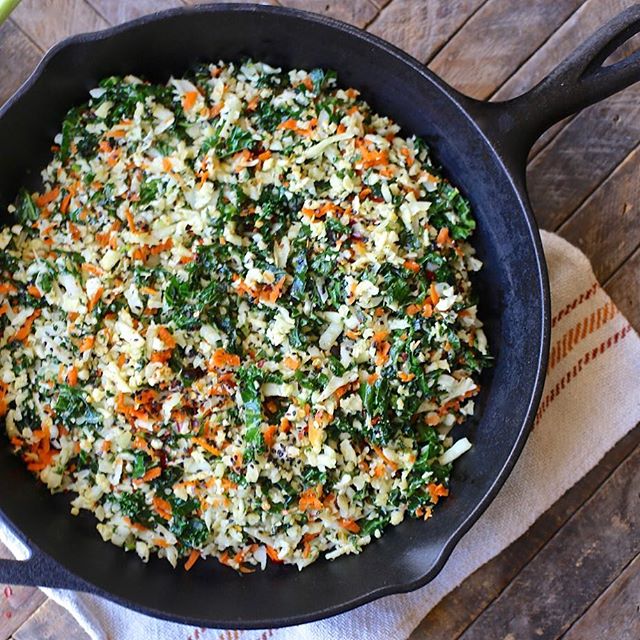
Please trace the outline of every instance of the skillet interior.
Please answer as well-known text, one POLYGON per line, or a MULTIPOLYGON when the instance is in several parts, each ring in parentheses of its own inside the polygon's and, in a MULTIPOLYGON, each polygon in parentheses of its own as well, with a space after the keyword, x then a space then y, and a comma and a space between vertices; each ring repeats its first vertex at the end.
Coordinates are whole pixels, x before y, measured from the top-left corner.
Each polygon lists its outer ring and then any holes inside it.
POLYGON ((293 624, 330 615, 379 596, 421 586, 438 572, 457 540, 492 498, 521 450, 541 389, 546 353, 548 310, 545 272, 537 234, 521 195, 490 145, 460 105, 457 95, 406 55, 368 35, 339 23, 290 11, 219 6, 197 10, 170 12, 160 19, 149 18, 101 34, 77 37, 54 50, 30 84, 0 114, 0 204, 3 210, 23 183, 37 186, 39 169, 49 160, 49 147, 68 107, 86 100, 88 90, 104 75, 136 73, 154 80, 166 80, 170 73, 180 74, 196 61, 240 58, 248 55, 283 67, 337 69, 341 86, 356 86, 377 111, 391 116, 409 132, 425 137, 454 183, 470 198, 479 226, 473 242, 486 266, 475 280, 495 366, 484 378, 476 418, 468 424, 475 447, 455 464, 451 494, 427 524, 411 520, 390 530, 361 554, 331 562, 319 561, 301 573, 292 568, 273 567, 246 577, 213 562, 199 563, 188 574, 156 559, 145 565, 136 557, 101 541, 91 516, 71 517, 65 496, 52 497, 9 452, 4 440, 0 449, 0 510, 30 541, 89 584, 87 588, 154 615, 207 626, 260 627, 293 624))

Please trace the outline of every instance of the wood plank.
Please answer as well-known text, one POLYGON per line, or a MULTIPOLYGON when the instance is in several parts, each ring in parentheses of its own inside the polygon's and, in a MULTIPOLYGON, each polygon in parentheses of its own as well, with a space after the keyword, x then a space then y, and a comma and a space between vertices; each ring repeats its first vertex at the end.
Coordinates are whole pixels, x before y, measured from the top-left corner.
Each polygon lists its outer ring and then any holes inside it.
POLYGON ((583 640, 587 638, 611 638, 615 640, 638 640, 640 636, 640 555, 638 555, 572 627, 567 631, 562 640, 583 640))
POLYGON ((543 640, 556 640, 613 581, 630 561, 640 552, 640 511, 638 499, 640 492, 640 445, 626 460, 508 586, 500 596, 460 637, 464 640, 483 640, 487 638, 539 638, 543 640))
POLYGON ((368 0, 352 0, 348 2, 341 0, 279 0, 279 5, 309 11, 339 19, 362 28, 369 24, 377 15, 379 10, 375 5, 368 0))
MULTIPOLYGON (((236 4, 246 2, 246 0, 184 0, 184 3, 188 5, 203 4, 214 4, 222 2, 227 2, 231 4, 236 4)), ((264 4, 277 5, 280 3, 276 0, 249 0, 250 3, 257 4, 264 4)))
POLYGON ((0 59, 2 63, 0 67, 0 104, 4 103, 28 77, 38 63, 42 53, 20 30, 11 18, 0 25, 0 59))
POLYGON ((429 0, 429 2, 417 2, 413 0, 395 0, 383 9, 368 30, 406 51, 422 62, 427 62, 451 37, 478 8, 483 5, 484 0, 429 0))
POLYGON ((630 453, 640 445, 640 424, 608 451, 600 463, 561 497, 549 510, 539 517, 529 530, 499 555, 481 567, 448 595, 427 615, 408 640, 451 640, 459 637, 504 590, 510 583, 556 533, 595 492, 630 453))
POLYGON ((464 94, 479 99, 485 99, 517 69, 580 5, 583 0, 529 0, 525 3, 521 3, 515 12, 513 3, 506 0, 491 0, 484 4, 431 62, 429 67, 442 78, 464 94))
POLYGON ((139 17, 148 14, 172 8, 184 6, 184 3, 180 0, 137 0, 134 2, 124 2, 121 0, 86 0, 106 21, 113 25, 122 23, 139 17))
MULTIPOLYGON (((534 86, 546 76, 582 42, 614 16, 632 4, 635 0, 586 0, 579 9, 569 17, 565 23, 553 33, 546 43, 537 50, 498 90, 492 97, 492 100, 505 100, 521 94, 534 86)), ((536 155, 572 120, 570 116, 552 127, 542 135, 533 147, 531 158, 536 155)))
MULTIPOLYGON (((5 640, 10 637, 13 632, 22 625, 27 618, 46 600, 46 596, 38 589, 34 587, 17 586, 0 584, 0 640, 5 640)), ((0 542, 0 558, 13 558, 14 556, 5 545, 0 542)))
POLYGON ((378 9, 382 9, 383 8, 391 2, 391 0, 371 0, 371 1, 378 9))
POLYGON ((67 640, 89 640, 89 636, 79 625, 67 610, 51 600, 46 600, 36 611, 13 635, 14 640, 67 640))
POLYGON ((608 279, 624 262, 640 244, 640 183, 638 179, 640 171, 640 146, 635 148, 605 181, 558 230, 563 237, 581 249, 589 257, 597 279, 602 282, 608 279))
POLYGON ((92 7, 83 0, 65 0, 64 10, 60 10, 60 4, 55 0, 22 0, 12 14, 12 18, 16 23, 37 45, 46 50, 59 41, 70 35, 83 32, 93 31, 105 28, 109 25, 92 7))
POLYGON ((527 183, 534 212, 540 225, 548 229, 557 229, 636 146, 640 141, 640 85, 635 85, 612 97, 587 109, 574 118, 529 164, 527 175, 527 183))
POLYGON ((640 291, 640 247, 630 257, 615 273, 605 285, 606 290, 612 298, 615 303, 636 330, 640 332, 640 298, 638 294, 640 291))

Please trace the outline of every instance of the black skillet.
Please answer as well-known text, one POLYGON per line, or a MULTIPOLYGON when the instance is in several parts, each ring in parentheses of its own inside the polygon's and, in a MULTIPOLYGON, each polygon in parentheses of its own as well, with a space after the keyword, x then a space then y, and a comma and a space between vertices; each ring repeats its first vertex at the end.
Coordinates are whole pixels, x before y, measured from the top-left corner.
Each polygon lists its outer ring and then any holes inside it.
POLYGON ((245 577, 214 562, 199 562, 190 573, 172 569, 165 560, 142 564, 136 555, 101 541, 91 515, 69 516, 68 497, 50 495, 9 451, 5 440, 0 447, 0 511, 3 519, 32 552, 29 561, 0 560, 0 582, 77 589, 95 593, 150 615, 203 626, 238 628, 257 628, 290 625, 327 617, 388 594, 412 590, 426 584, 439 572, 459 539, 473 524, 495 496, 520 454, 533 420, 543 386, 549 339, 549 296, 546 269, 538 231, 530 211, 525 185, 525 161, 534 140, 552 123, 640 80, 640 52, 611 66, 602 66, 608 55, 640 29, 640 5, 628 9, 592 36, 536 87, 523 96, 504 103, 486 104, 461 96, 414 59, 372 35, 327 18, 286 9, 239 5, 219 5, 169 11, 97 33, 73 37, 52 48, 27 82, 0 111, 0 205, 3 211, 22 183, 36 187, 39 169, 48 162, 50 144, 68 108, 86 100, 88 90, 106 75, 133 73, 164 82, 170 74, 181 74, 197 61, 233 60, 248 56, 287 68, 323 67, 338 70, 341 85, 357 87, 378 112, 392 116, 406 131, 425 137, 453 182, 470 198, 479 226, 473 241, 485 265, 476 282, 495 366, 484 380, 476 418, 468 426, 475 447, 455 464, 451 495, 428 523, 410 520, 391 530, 357 556, 318 562, 301 572, 277 565, 245 577))

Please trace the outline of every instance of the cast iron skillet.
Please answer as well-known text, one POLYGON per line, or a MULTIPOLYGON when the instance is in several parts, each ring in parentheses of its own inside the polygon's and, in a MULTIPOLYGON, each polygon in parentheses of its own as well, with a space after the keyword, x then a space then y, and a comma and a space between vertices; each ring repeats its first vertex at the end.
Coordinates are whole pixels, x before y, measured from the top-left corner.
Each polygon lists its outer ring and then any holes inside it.
POLYGON ((484 379, 476 418, 468 425, 475 447, 455 464, 451 495, 428 523, 410 520, 391 530, 357 556, 318 562, 303 571, 278 566, 244 577, 214 562, 200 562, 188 573, 172 570, 164 560, 141 563, 138 557, 101 541, 91 516, 70 517, 67 497, 53 496, 31 476, 3 442, 0 447, 0 514, 32 551, 29 561, 1 560, 0 582, 88 590, 153 616, 204 626, 250 628, 290 625, 327 617, 388 594, 412 590, 426 584, 439 572, 458 541, 490 503, 516 461, 532 423, 543 386, 549 339, 549 299, 547 277, 538 231, 531 214, 525 187, 525 162, 528 151, 539 134, 556 121, 640 80, 640 52, 610 66, 601 66, 611 52, 640 29, 640 5, 628 9, 591 37, 534 89, 514 100, 488 105, 460 95, 409 56, 372 35, 333 20, 292 10, 253 6, 219 5, 169 11, 98 33, 72 37, 50 50, 29 80, 0 111, 0 207, 13 200, 20 184, 36 187, 39 169, 47 163, 50 145, 68 107, 84 101, 99 79, 112 74, 138 73, 152 80, 166 80, 170 74, 180 74, 197 61, 234 60, 249 56, 288 68, 324 67, 338 70, 341 85, 357 87, 377 111, 392 116, 405 130, 425 137, 452 180, 470 198, 479 226, 473 241, 485 265, 476 282, 495 366, 484 379))

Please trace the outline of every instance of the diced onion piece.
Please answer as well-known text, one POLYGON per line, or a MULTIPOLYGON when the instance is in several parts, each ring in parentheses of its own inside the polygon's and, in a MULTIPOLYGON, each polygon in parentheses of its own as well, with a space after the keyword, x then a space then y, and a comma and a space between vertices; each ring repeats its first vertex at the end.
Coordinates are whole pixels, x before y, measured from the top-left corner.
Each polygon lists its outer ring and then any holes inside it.
POLYGON ((465 437, 464 437, 457 441, 444 453, 438 459, 439 464, 444 465, 451 463, 469 450, 472 446, 471 442, 465 437))

